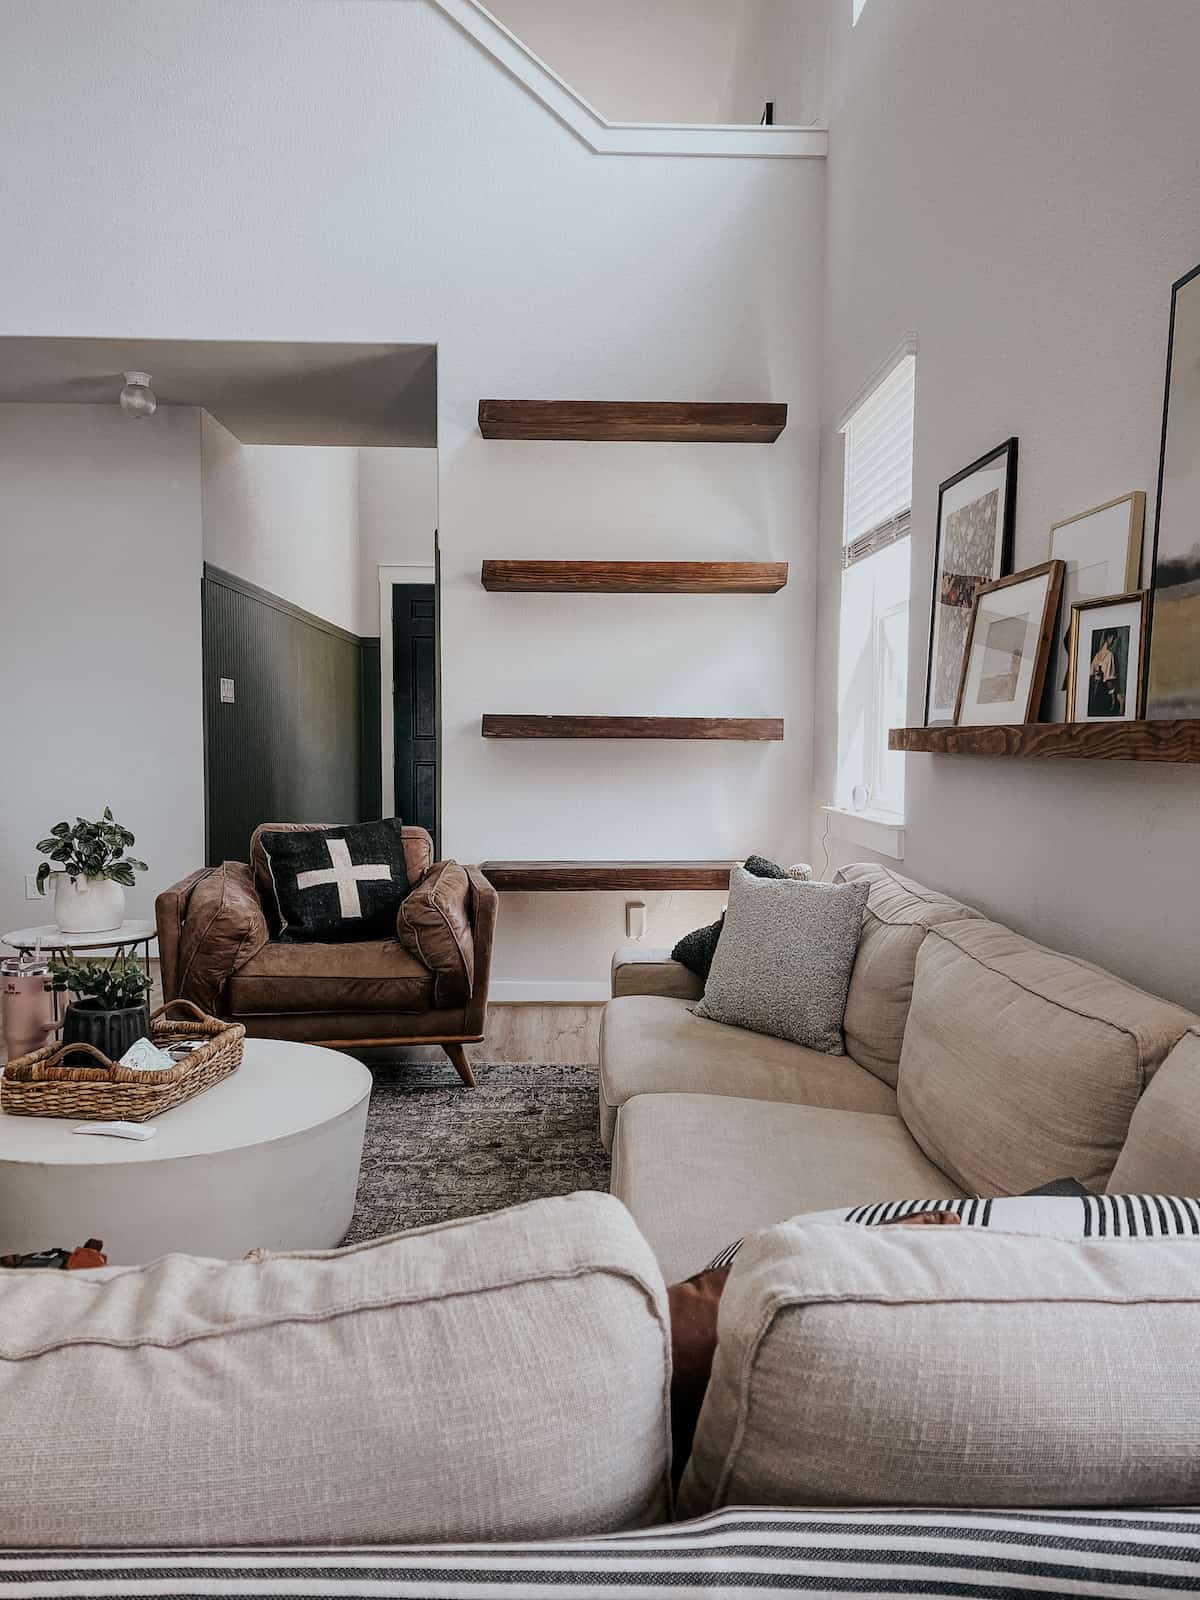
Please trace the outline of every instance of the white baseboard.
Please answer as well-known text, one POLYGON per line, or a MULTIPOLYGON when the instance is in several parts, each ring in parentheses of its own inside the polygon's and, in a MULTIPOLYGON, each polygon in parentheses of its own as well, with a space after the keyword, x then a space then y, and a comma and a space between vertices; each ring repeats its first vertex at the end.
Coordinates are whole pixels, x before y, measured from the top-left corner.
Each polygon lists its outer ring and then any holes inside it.
POLYGON ((504 980, 491 982, 489 989, 489 1001, 497 1003, 556 1004, 603 1003, 610 999, 611 991, 608 981, 547 981, 504 980))

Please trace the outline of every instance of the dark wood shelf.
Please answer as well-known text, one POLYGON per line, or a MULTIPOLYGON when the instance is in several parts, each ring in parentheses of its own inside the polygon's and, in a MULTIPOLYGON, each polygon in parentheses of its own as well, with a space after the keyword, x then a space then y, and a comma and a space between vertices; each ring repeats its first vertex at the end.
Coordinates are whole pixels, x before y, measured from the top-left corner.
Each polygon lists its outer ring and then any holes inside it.
POLYGON ((482 737, 500 739, 594 739, 780 741, 784 738, 783 718, 528 715, 524 714, 483 714, 481 729, 482 737))
POLYGON ((490 592, 552 593, 769 594, 778 592, 788 581, 787 562, 682 562, 551 560, 484 560, 481 569, 481 585, 490 592))
POLYGON ((498 891, 569 892, 615 890, 695 890, 728 891, 731 870, 739 863, 731 861, 499 861, 482 863, 481 872, 498 891))
POLYGON ((1111 722, 1044 723, 1021 725, 895 728, 889 731, 889 748, 896 751, 957 755, 1027 758, 1066 758, 1147 762, 1200 763, 1200 719, 1111 722))
POLYGON ((478 424, 483 438, 518 440, 581 440, 588 441, 773 443, 786 426, 787 406, 782 403, 724 403, 511 400, 485 399, 479 401, 478 424))

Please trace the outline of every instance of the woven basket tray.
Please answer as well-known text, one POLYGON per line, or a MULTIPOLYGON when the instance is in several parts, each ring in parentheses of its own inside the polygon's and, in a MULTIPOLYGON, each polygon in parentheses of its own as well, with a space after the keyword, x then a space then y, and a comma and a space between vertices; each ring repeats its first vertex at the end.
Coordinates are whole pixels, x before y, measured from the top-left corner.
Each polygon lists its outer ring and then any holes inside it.
POLYGON ((152 1013, 150 1039, 159 1046, 191 1040, 205 1040, 201 1047, 179 1062, 159 1071, 137 1072, 113 1062, 96 1049, 84 1043, 50 1046, 7 1063, 0 1081, 0 1111, 15 1115, 142 1122, 195 1096, 233 1073, 241 1065, 245 1027, 207 1015, 187 1000, 174 1000, 152 1013), (168 1021, 166 1013, 177 1007, 192 1012, 194 1020, 168 1021), (96 1065, 63 1065, 65 1058, 91 1055, 96 1065))

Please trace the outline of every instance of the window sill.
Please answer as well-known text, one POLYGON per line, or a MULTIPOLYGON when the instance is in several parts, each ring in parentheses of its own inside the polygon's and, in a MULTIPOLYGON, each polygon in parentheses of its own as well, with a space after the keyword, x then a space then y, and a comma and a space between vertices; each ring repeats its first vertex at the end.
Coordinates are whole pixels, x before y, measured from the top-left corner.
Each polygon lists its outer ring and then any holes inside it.
POLYGON ((889 813, 867 811, 855 812, 833 805, 821 807, 827 818, 829 831, 837 837, 865 847, 879 854, 898 861, 904 859, 905 831, 904 819, 889 813))

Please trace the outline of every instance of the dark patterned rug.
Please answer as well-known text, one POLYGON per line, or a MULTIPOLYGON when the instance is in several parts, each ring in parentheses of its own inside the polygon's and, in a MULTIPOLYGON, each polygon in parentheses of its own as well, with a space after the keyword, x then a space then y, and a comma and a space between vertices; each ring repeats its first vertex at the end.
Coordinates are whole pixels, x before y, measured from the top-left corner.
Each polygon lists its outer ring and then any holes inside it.
POLYGON ((608 1189, 609 1161, 598 1135, 597 1078, 595 1065, 475 1065, 478 1088, 465 1089, 446 1065, 371 1066, 374 1079, 356 1206, 346 1244, 426 1224, 488 1212, 529 1200, 581 1189, 608 1189))

